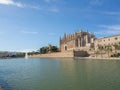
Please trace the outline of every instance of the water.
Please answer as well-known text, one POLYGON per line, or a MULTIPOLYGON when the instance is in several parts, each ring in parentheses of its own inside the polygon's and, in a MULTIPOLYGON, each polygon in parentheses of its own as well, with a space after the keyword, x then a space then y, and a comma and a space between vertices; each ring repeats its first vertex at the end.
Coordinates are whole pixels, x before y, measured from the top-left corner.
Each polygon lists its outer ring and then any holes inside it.
POLYGON ((25 55, 25 59, 28 59, 28 53, 26 51, 25 55))
POLYGON ((72 58, 54 59, 41 59, 37 58, 31 59, 26 59, 23 58, 19 59, 10 59, 0 60, 0 85, 2 85, 3 89, 4 90, 119 90, 120 88, 120 61, 118 60, 73 60, 72 58))

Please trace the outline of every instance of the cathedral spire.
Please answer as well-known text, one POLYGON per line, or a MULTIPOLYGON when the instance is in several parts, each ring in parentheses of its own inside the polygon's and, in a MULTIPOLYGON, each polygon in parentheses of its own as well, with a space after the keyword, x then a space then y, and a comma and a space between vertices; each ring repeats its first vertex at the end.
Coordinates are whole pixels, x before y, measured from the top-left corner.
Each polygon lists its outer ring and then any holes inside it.
POLYGON ((82 29, 80 29, 80 32, 82 32, 82 29))
POLYGON ((88 29, 86 31, 88 34, 88 29))
POLYGON ((66 33, 64 33, 64 37, 66 40, 66 33))
POLYGON ((61 41, 61 37, 60 35, 60 39, 61 41))

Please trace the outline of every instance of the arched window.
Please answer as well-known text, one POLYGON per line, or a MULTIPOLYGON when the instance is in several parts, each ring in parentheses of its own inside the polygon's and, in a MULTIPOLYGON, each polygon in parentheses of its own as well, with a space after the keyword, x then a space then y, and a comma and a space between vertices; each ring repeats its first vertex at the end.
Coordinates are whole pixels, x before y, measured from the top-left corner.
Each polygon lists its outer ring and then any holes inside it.
POLYGON ((76 43, 75 41, 76 44, 76 47, 78 47, 78 39, 76 39, 76 43))

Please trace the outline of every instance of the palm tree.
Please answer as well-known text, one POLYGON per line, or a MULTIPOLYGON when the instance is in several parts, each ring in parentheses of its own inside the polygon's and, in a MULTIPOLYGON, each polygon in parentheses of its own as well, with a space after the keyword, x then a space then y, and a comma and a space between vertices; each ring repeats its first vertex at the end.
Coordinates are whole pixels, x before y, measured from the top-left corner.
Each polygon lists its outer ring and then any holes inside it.
POLYGON ((105 46, 105 50, 108 54, 108 58, 110 56, 110 52, 112 52, 112 48, 109 44, 108 46, 105 46))
POLYGON ((94 51, 94 52, 96 58, 99 53, 98 49, 97 51, 94 51))
POLYGON ((120 50, 120 43, 116 44, 116 43, 113 45, 115 49, 115 53, 117 53, 117 50, 120 50))
POLYGON ((118 45, 116 43, 113 45, 115 49, 115 53, 117 53, 117 50, 116 52, 118 45))
POLYGON ((102 53, 103 49, 104 49, 102 45, 98 45, 98 50, 100 51, 101 57, 103 57, 102 53))

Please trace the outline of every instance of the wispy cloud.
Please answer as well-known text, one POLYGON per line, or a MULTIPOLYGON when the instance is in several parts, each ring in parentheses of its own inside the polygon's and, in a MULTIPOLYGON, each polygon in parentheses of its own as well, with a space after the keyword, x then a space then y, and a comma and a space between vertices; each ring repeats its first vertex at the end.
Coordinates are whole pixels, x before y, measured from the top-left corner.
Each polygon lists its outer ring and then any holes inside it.
POLYGON ((38 34, 38 32, 34 31, 21 31, 22 33, 27 34, 38 34))
POLYGON ((51 33, 53 32, 47 34, 50 35, 52 36, 57 34, 55 33, 51 33))
POLYGON ((106 11, 102 12, 103 14, 112 15, 120 15, 120 12, 115 12, 109 11, 106 11))
POLYGON ((30 5, 27 7, 38 10, 43 10, 43 7, 38 6, 34 6, 30 5))
POLYGON ((97 35, 102 36, 106 36, 113 35, 120 34, 120 25, 99 25, 97 26, 101 29, 99 31, 95 32, 93 32, 97 35))
POLYGON ((54 2, 57 0, 42 0, 47 3, 54 2))
POLYGON ((24 7, 25 5, 19 2, 16 2, 12 0, 0 0, 0 4, 7 5, 11 5, 19 7, 24 7))
MULTIPOLYGON (((0 4, 5 5, 9 5, 16 6, 20 8, 29 8, 42 11, 47 12, 55 12, 55 13, 59 12, 59 9, 56 7, 42 7, 38 5, 33 5, 25 4, 20 2, 16 2, 13 0, 0 0, 0 4)), ((43 0, 46 2, 50 2, 55 0, 43 0)))
POLYGON ((97 5, 102 5, 102 1, 100 0, 90 0, 90 5, 94 5, 92 6, 97 5))
POLYGON ((114 31, 119 30, 120 32, 120 25, 100 25, 98 26, 107 30, 111 30, 114 31))
POLYGON ((25 49, 21 50, 16 51, 18 52, 31 52, 36 50, 34 49, 25 49))
POLYGON ((51 0, 45 0, 43 1, 49 3, 51 0))
POLYGON ((42 7, 38 6, 27 6, 30 8, 37 10, 48 12, 52 12, 57 13, 59 12, 59 9, 57 7, 47 8, 42 7))

